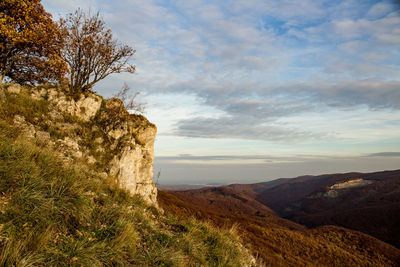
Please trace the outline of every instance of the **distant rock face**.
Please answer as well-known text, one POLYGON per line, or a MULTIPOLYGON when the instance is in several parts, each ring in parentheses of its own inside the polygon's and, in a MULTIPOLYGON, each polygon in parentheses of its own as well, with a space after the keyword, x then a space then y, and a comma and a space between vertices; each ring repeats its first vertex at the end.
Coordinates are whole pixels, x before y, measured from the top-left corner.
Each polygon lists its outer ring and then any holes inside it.
POLYGON ((328 187, 326 191, 316 193, 309 196, 307 198, 311 199, 315 199, 323 197, 330 198, 336 198, 343 194, 344 193, 346 193, 349 189, 354 188, 366 186, 373 183, 373 181, 371 180, 365 180, 361 178, 355 178, 357 179, 352 179, 347 181, 341 182, 336 183, 331 186, 328 187))
MULTIPOLYGON (((157 127, 140 115, 132 115, 127 112, 121 100, 115 98, 107 100, 91 92, 80 95, 77 100, 68 96, 59 89, 55 88, 33 88, 29 93, 34 100, 47 100, 49 104, 48 120, 45 125, 57 129, 58 133, 56 137, 41 129, 39 125, 26 122, 24 117, 18 116, 14 117, 14 124, 18 125, 30 137, 50 144, 60 151, 66 160, 75 159, 83 160, 88 165, 102 163, 105 167, 104 171, 109 175, 116 177, 121 187, 127 189, 130 193, 139 195, 147 202, 157 206, 157 190, 152 180, 153 176, 154 144, 157 127)), ((24 89, 17 85, 9 86, 8 92, 18 94, 24 89)))
POLYGON ((361 178, 356 178, 358 179, 354 179, 339 183, 337 183, 331 186, 330 187, 331 190, 337 190, 350 188, 357 187, 361 187, 373 183, 373 181, 365 180, 361 178))

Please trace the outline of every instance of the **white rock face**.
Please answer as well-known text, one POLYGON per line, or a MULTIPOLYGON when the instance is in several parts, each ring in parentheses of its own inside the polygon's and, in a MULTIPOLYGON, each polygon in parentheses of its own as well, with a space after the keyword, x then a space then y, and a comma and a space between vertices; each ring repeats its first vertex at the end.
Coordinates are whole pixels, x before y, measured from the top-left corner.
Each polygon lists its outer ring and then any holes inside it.
POLYGON ((365 180, 361 178, 357 178, 359 179, 355 179, 339 183, 337 183, 329 187, 329 190, 321 195, 322 196, 330 198, 335 198, 337 197, 347 189, 352 188, 362 187, 370 184, 374 182, 370 180, 365 180))
POLYGON ((88 121, 94 117, 99 110, 101 106, 102 99, 101 97, 94 94, 93 94, 89 96, 91 97, 86 97, 86 98, 82 96, 75 104, 75 115, 79 117, 83 120, 88 121))
MULTIPOLYGON (((56 89, 48 89, 47 92, 49 101, 55 104, 56 107, 61 111, 77 117, 83 121, 89 121, 94 118, 94 117, 99 110, 101 106, 102 101, 102 97, 97 95, 93 93, 88 93, 87 97, 82 94, 78 100, 70 99, 56 89)), ((43 96, 47 91, 41 91, 32 95, 37 98, 37 95, 43 96)))
POLYGON ((121 186, 125 188, 133 194, 138 194, 147 202, 154 205, 157 205, 157 190, 152 180, 153 174, 154 144, 156 132, 156 128, 154 126, 150 126, 140 131, 142 132, 135 137, 141 144, 136 143, 132 149, 132 144, 136 142, 134 139, 127 141, 128 145, 122 148, 120 154, 115 156, 110 165, 110 174, 116 176, 121 186))
POLYGON ((34 138, 36 133, 36 131, 33 125, 32 125, 27 122, 26 121, 24 117, 19 115, 15 115, 14 118, 13 123, 19 127, 25 135, 26 137, 30 138, 34 138))
POLYGON ((62 140, 59 139, 59 140, 57 145, 65 148, 67 150, 65 151, 70 151, 72 156, 76 158, 80 158, 84 155, 83 154, 79 145, 76 141, 71 138, 67 137, 66 137, 62 140))
POLYGON ((115 156, 111 163, 110 174, 115 175, 119 177, 119 181, 122 186, 126 188, 133 193, 135 193, 137 184, 136 179, 138 175, 138 164, 141 157, 139 149, 132 150, 126 147, 120 156, 115 156))
MULTIPOLYGON (((56 150, 63 154, 65 160, 82 159, 88 164, 93 164, 103 159, 96 154, 112 153, 112 161, 104 162, 106 166, 103 174, 116 177, 120 185, 131 193, 139 195, 148 203, 157 206, 157 190, 153 182, 154 143, 157 131, 156 126, 147 121, 144 117, 131 115, 126 111, 121 101, 116 99, 106 100, 93 93, 82 94, 77 101, 65 95, 59 88, 43 88, 28 91, 33 99, 39 100, 43 99, 49 101, 48 125, 56 125, 68 136, 60 137, 56 140, 49 133, 41 131, 40 126, 27 123, 23 117, 16 115, 14 119, 15 124, 21 126, 29 137, 53 143, 56 150), (99 115, 91 129, 87 129, 85 125, 68 121, 63 121, 68 115, 76 117, 80 121, 88 122, 93 120, 98 113, 99 115), (83 135, 77 134, 79 129, 86 132, 99 133, 93 140, 87 140, 83 135), (92 149, 86 147, 84 143, 91 143, 92 149), (100 111, 103 102, 105 108, 100 111)), ((21 92, 22 87, 16 85, 10 90, 15 93, 21 92)))
POLYGON ((361 187, 372 183, 373 182, 369 180, 365 180, 361 178, 357 178, 359 179, 355 179, 340 183, 335 184, 330 187, 331 190, 337 190, 356 187, 361 187))

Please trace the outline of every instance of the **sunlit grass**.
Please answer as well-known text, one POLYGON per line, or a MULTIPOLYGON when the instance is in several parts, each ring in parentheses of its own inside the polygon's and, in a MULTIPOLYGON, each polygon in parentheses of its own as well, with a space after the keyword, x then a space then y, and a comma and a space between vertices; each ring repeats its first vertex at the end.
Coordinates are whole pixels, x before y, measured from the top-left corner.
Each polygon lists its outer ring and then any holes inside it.
POLYGON ((12 99, 0 108, 0 266, 193 266, 245 266, 250 264, 250 258, 234 231, 218 229, 208 224, 199 222, 193 219, 183 220, 164 214, 155 208, 147 205, 140 199, 119 188, 113 177, 102 178, 80 161, 64 162, 51 148, 23 136, 20 128, 12 126, 12 118, 17 114, 23 116, 32 124, 36 123, 36 119, 48 111, 48 103, 44 100, 32 100, 28 95, 8 94, 7 99, 12 99))

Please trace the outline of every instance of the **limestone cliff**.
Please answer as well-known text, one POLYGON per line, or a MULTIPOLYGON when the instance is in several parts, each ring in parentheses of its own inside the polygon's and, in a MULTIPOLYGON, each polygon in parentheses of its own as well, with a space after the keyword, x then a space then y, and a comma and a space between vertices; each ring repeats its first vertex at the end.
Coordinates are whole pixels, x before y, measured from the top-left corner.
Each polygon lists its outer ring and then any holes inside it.
POLYGON ((153 174, 154 144, 156 132, 156 126, 140 115, 128 114, 121 100, 113 98, 107 100, 96 94, 90 92, 73 97, 66 94, 61 89, 50 86, 43 86, 31 88, 14 85, 6 85, 5 93, 10 96, 24 97, 25 101, 35 101, 44 107, 41 115, 20 114, 17 112, 13 117, 13 123, 23 129, 26 135, 54 148, 66 161, 75 160, 84 161, 89 168, 99 172, 105 177, 115 177, 121 187, 125 188, 132 194, 138 194, 147 202, 156 206, 157 190, 152 180, 153 174))

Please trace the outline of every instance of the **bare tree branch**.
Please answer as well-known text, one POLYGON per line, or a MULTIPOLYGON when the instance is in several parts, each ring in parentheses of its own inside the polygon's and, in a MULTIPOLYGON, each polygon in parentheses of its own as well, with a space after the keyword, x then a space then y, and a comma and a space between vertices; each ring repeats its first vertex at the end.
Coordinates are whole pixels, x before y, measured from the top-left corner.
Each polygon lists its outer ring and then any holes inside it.
POLYGON ((89 91, 96 83, 112 74, 124 72, 135 73, 135 66, 128 63, 136 51, 129 46, 120 44, 117 40, 114 40, 110 29, 106 29, 104 21, 100 18, 99 13, 93 16, 87 15, 79 9, 74 13, 69 14, 67 18, 59 20, 59 25, 62 30, 64 38, 64 47, 62 55, 70 70, 69 83, 70 88, 72 92, 89 91))
POLYGON ((127 94, 130 92, 131 88, 125 83, 124 84, 120 91, 113 95, 113 97, 120 99, 123 103, 125 107, 126 110, 131 111, 134 113, 144 113, 145 111, 146 105, 147 104, 138 102, 136 99, 140 92, 136 92, 132 94, 127 94))

